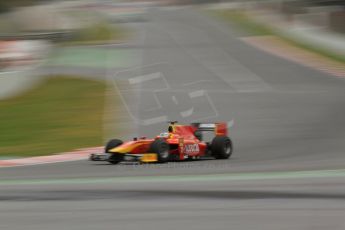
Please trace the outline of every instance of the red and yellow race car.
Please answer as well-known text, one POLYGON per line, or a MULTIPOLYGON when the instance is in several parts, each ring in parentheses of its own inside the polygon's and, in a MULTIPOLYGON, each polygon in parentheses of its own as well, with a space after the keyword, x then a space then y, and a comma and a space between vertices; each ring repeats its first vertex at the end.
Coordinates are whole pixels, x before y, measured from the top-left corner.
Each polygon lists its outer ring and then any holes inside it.
POLYGON ((193 123, 189 125, 180 125, 175 121, 170 123, 167 132, 163 132, 154 138, 148 139, 144 137, 140 138, 133 138, 133 140, 124 142, 117 139, 113 139, 108 142, 105 147, 105 153, 95 153, 90 155, 90 160, 95 161, 107 161, 113 164, 117 164, 123 161, 156 162, 162 163, 170 161, 177 161, 189 159, 197 159, 206 156, 211 156, 217 159, 227 159, 232 155, 233 149, 233 145, 231 140, 228 136, 227 127, 227 123, 193 123), (213 132, 214 134, 212 140, 208 142, 203 140, 205 132, 213 132))

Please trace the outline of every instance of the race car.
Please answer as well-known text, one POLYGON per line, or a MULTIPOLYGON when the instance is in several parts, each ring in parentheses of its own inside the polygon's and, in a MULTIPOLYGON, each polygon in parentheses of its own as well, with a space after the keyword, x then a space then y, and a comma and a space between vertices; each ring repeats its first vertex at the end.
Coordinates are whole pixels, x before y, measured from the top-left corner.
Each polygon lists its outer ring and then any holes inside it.
POLYGON ((169 123, 167 132, 160 133, 159 135, 154 138, 150 139, 143 137, 124 142, 117 139, 113 139, 108 142, 105 147, 105 153, 95 153, 91 154, 89 159, 93 161, 107 161, 112 164, 117 164, 123 161, 153 162, 164 163, 170 161, 180 161, 188 159, 198 159, 205 156, 211 156, 217 159, 227 159, 232 155, 233 149, 233 145, 231 140, 228 136, 227 123, 193 123, 189 125, 178 125, 176 120, 169 123), (214 136, 212 140, 208 142, 203 140, 204 132, 213 132, 214 136))

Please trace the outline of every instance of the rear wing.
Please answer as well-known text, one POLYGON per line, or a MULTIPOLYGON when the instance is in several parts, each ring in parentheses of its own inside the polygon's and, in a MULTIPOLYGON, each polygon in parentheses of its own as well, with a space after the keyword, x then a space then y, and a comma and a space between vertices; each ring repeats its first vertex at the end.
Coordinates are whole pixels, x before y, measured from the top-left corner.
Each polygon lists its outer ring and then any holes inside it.
POLYGON ((227 123, 223 122, 219 122, 221 123, 192 123, 193 126, 197 128, 198 131, 207 131, 214 132, 215 134, 215 136, 227 136, 228 132, 227 131, 227 123))

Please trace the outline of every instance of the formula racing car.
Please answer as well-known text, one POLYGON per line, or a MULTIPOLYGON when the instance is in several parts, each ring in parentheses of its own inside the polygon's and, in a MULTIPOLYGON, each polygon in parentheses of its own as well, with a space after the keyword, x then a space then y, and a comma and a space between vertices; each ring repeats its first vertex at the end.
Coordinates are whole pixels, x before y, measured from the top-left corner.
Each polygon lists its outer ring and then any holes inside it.
POLYGON ((189 159, 197 159, 206 156, 211 156, 217 159, 227 159, 232 155, 233 149, 232 141, 227 135, 227 123, 193 123, 189 125, 180 125, 175 121, 173 122, 169 122, 168 130, 151 139, 143 137, 124 142, 117 139, 113 139, 108 142, 105 147, 105 153, 95 153, 91 154, 89 159, 93 161, 107 161, 113 164, 117 164, 123 161, 156 162, 163 163, 169 161, 177 161, 189 159), (203 140, 205 132, 213 132, 213 139, 208 142, 203 140))

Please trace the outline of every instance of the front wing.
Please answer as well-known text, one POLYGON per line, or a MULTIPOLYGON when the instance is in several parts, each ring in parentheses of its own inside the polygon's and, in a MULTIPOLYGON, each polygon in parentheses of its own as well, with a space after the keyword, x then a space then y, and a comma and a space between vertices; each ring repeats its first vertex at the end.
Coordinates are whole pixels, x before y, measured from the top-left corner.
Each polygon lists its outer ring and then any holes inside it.
MULTIPOLYGON (((156 153, 152 153, 134 154, 127 153, 122 155, 124 155, 124 157, 123 161, 136 162, 148 163, 151 162, 156 162, 158 161, 158 157, 156 153)), ((89 156, 89 160, 94 161, 108 161, 112 154, 106 153, 93 153, 89 156)))

